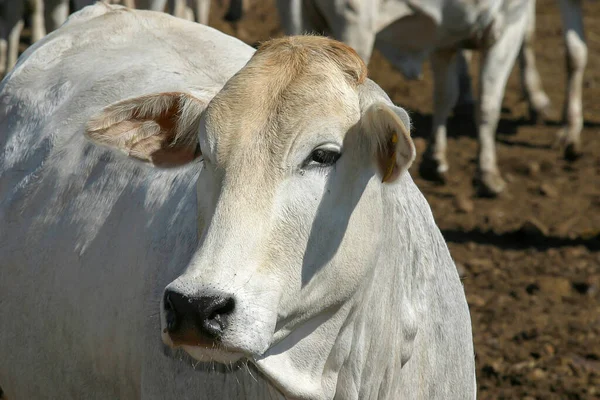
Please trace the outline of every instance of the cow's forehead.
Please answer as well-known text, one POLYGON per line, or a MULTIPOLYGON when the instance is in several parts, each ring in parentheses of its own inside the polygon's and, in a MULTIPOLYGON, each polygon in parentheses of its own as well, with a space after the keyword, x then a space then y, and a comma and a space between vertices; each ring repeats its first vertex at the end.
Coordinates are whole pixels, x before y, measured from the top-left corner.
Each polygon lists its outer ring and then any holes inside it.
POLYGON ((213 160, 225 167, 231 163, 261 163, 266 167, 276 169, 292 144, 300 138, 314 134, 325 125, 348 126, 360 114, 357 87, 361 82, 364 64, 354 52, 344 48, 338 49, 340 54, 328 50, 327 46, 337 42, 322 38, 308 38, 309 44, 284 42, 283 48, 259 50, 244 68, 232 78, 210 104, 206 114, 206 134, 213 160))

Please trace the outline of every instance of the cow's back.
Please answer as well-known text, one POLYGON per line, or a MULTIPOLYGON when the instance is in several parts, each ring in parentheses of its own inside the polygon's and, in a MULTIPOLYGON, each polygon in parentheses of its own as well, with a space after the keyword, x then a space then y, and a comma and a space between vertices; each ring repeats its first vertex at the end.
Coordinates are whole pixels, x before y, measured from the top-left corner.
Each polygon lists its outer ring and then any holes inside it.
POLYGON ((17 393, 19 398, 81 398, 82 389, 98 398, 139 398, 141 371, 148 341, 160 348, 158 301, 162 288, 183 269, 193 250, 196 242, 195 181, 201 164, 176 170, 162 171, 149 168, 88 143, 82 134, 85 123, 105 106, 123 99, 156 92, 175 91, 191 92, 206 102, 251 56, 253 49, 210 28, 155 13, 128 10, 99 4, 72 16, 67 24, 30 48, 0 87, 0 385, 9 397, 17 393))

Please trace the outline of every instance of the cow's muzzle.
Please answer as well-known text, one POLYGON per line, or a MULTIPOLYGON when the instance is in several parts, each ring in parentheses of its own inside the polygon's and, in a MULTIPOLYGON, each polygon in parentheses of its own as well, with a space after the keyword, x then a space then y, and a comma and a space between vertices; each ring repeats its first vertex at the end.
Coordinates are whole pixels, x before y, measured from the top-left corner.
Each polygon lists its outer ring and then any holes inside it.
POLYGON ((174 346, 186 345, 190 346, 211 347, 219 341, 228 325, 228 320, 235 308, 235 301, 233 297, 225 294, 192 296, 186 295, 173 289, 166 289, 163 303, 166 326, 166 332, 170 337, 174 346))

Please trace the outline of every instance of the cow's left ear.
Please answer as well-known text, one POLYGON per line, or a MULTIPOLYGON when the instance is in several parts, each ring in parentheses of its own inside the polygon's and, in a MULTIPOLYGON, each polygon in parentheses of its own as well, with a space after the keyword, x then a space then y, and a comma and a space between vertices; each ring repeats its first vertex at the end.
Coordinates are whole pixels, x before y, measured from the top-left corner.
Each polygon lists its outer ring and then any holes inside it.
POLYGON ((153 94, 124 100, 108 106, 97 115, 91 118, 87 124, 85 133, 88 138, 94 142, 122 152, 133 158, 151 163, 156 166, 165 168, 179 166, 189 163, 201 155, 198 143, 198 132, 201 114, 208 104, 189 94, 174 92, 153 94))
POLYGON ((362 127, 364 132, 370 139, 372 146, 373 156, 383 182, 388 183, 394 182, 404 171, 408 169, 414 160, 416 155, 416 151, 409 132, 410 126, 410 120, 408 114, 402 109, 398 107, 386 104, 382 102, 378 102, 368 107, 362 120, 362 127))

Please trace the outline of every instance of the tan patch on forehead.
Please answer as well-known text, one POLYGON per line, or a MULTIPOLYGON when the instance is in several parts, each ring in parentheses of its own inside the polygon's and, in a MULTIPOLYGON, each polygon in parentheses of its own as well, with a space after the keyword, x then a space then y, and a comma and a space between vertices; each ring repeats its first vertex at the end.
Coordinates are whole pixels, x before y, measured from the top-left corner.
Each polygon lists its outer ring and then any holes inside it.
POLYGON ((226 165, 231 159, 233 149, 242 147, 246 149, 252 148, 257 160, 273 159, 273 157, 260 157, 260 151, 276 155, 283 152, 287 138, 282 137, 281 125, 286 123, 286 115, 300 118, 307 113, 307 108, 320 104, 332 108, 332 98, 336 104, 343 104, 342 93, 354 90, 366 79, 367 69, 364 63, 354 50, 342 43, 324 37, 314 36, 296 36, 270 40, 262 44, 247 65, 232 78, 210 104, 207 114, 207 122, 218 141, 216 157, 226 165))
POLYGON ((345 74, 350 84, 357 85, 363 83, 367 75, 367 68, 363 61, 353 49, 345 44, 331 39, 319 36, 294 36, 270 40, 262 44, 257 51, 255 57, 264 57, 264 66, 278 66, 282 67, 283 72, 295 77, 308 65, 312 63, 330 63, 334 65, 345 74))

